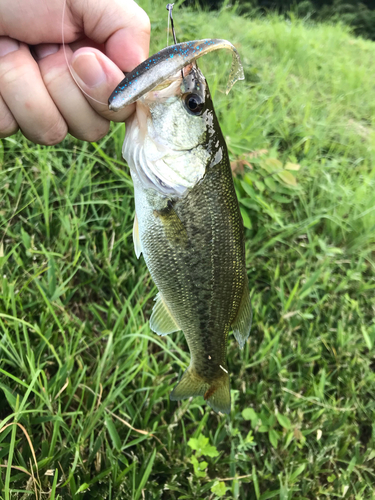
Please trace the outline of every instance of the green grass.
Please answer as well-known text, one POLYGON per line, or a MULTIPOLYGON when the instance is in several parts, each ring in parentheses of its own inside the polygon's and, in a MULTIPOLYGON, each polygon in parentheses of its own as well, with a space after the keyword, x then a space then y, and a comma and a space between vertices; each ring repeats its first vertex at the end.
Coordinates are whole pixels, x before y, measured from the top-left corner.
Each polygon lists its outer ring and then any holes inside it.
MULTIPOLYGON (((98 144, 86 144, 70 138, 57 147, 37 147, 18 135, 0 141, 0 267, 0 498, 4 499, 210 499, 223 498, 244 500, 342 498, 359 500, 374 498, 375 464, 375 324, 374 320, 375 180, 374 156, 375 44, 351 37, 345 27, 325 25, 315 26, 273 17, 246 21, 227 8, 218 14, 181 10, 174 12, 179 40, 219 36, 236 43, 244 62, 247 80, 237 84, 227 98, 224 93, 229 55, 212 54, 200 63, 208 80, 232 160, 247 159, 252 165, 235 181, 245 219, 248 274, 253 296, 254 324, 250 340, 241 353, 232 335, 227 349, 232 389, 232 411, 230 417, 215 415, 201 399, 172 404, 168 394, 190 360, 182 332, 161 338, 150 331, 148 321, 156 291, 142 259, 136 260, 132 244, 133 192, 128 170, 120 158, 124 127, 115 124, 110 134, 98 144), (302 167, 292 173, 298 184, 281 172, 287 161, 302 167), (246 154, 264 149, 268 152, 252 159, 246 154)), ((166 11, 163 2, 141 2, 152 18, 152 51, 165 46, 166 11)))

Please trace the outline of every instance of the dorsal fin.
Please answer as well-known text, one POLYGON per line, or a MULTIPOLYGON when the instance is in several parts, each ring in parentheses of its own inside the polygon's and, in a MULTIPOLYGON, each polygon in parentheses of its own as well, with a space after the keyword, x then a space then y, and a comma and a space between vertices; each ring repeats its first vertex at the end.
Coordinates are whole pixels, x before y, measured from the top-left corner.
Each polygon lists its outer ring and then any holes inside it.
POLYGON ((246 279, 246 284, 244 288, 243 294, 238 312, 235 320, 232 325, 235 337, 238 342, 242 350, 248 338, 250 333, 252 321, 252 312, 251 301, 246 279))
POLYGON ((172 316, 159 291, 155 299, 156 302, 153 308, 152 314, 150 320, 150 327, 153 331, 159 335, 167 335, 176 331, 181 330, 172 316))

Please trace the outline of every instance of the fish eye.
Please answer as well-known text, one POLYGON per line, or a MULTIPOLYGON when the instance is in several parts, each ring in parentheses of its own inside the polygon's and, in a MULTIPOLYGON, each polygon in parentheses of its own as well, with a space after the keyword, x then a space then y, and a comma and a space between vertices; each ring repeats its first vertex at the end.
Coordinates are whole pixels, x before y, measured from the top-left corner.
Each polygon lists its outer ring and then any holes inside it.
POLYGON ((194 115, 199 115, 203 112, 204 106, 204 101, 196 94, 188 94, 185 98, 185 106, 190 113, 194 115))

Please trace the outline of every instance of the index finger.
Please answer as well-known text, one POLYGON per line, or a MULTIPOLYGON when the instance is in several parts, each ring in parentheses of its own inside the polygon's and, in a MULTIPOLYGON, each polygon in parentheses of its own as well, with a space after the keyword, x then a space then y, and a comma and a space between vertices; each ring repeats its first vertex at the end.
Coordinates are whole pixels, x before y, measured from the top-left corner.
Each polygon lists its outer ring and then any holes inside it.
POLYGON ((108 0, 93 0, 93 8, 87 8, 88 0, 68 1, 68 5, 72 13, 77 15, 82 21, 82 28, 86 36, 96 42, 105 44, 105 53, 122 71, 126 72, 130 71, 148 57, 150 36, 150 21, 145 11, 132 0, 118 0, 109 2, 108 0))

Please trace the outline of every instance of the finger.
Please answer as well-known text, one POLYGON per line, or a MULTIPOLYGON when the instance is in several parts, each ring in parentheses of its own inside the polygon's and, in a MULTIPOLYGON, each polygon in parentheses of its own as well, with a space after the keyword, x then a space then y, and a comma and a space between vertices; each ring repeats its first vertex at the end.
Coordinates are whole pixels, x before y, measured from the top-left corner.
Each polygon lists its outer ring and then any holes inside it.
MULTIPOLYGON (((0 36, 8 36, 28 44, 33 45, 50 42, 61 43, 62 33, 62 14, 65 0, 0 0, 0 36)), ((80 21, 79 19, 74 19, 68 6, 65 10, 64 23, 64 32, 67 43, 78 38, 80 21)), ((87 0, 87 8, 93 7, 95 0, 87 0)))
MULTIPOLYGON (((65 43, 70 43, 80 38, 83 33, 96 42, 106 44, 106 53, 122 71, 129 71, 148 57, 150 30, 150 22, 146 13, 132 0, 118 0, 114 1, 102 0, 66 0, 66 6, 63 26, 65 43)), ((50 0, 27 2, 20 0, 0 0, 0 35, 6 35, 29 44, 36 44, 49 42, 62 43, 62 29, 61 18, 65 0, 50 0), (22 11, 22 15, 16 14, 22 11)))
POLYGON ((1 95, 17 123, 26 137, 36 143, 49 145, 58 143, 63 140, 67 132, 67 126, 57 108, 50 97, 41 77, 37 63, 31 55, 27 46, 23 44, 19 45, 15 41, 5 37, 0 37, 0 81, 1 95), (9 51, 12 42, 13 50, 9 51))
POLYGON ((74 52, 81 48, 88 47, 94 48, 102 52, 103 53, 105 53, 105 44, 101 44, 97 43, 85 36, 82 36, 80 39, 68 44, 65 44, 66 46, 69 45, 69 46, 73 52, 74 52))
POLYGON ((99 43, 105 43, 105 48, 106 54, 121 70, 126 72, 131 70, 143 61, 148 57, 150 36, 150 21, 145 11, 132 0, 118 0, 115 2, 108 2, 108 0, 97 0, 97 4, 96 9, 87 9, 87 0, 76 0, 71 6, 73 12, 77 9, 83 21, 84 32, 91 39, 99 43))
POLYGON ((74 76, 78 84, 85 93, 86 98, 92 107, 103 117, 109 120, 120 122, 124 121, 135 111, 135 106, 131 105, 122 109, 118 112, 110 111, 108 107, 108 98, 118 84, 123 79, 124 74, 114 63, 98 50, 91 48, 83 48, 75 52, 72 58, 72 68, 74 76))
POLYGON ((69 46, 65 48, 67 60, 66 60, 63 48, 56 44, 43 44, 33 48, 36 56, 44 83, 51 97, 64 119, 68 126, 69 132, 78 139, 92 142, 97 141, 103 137, 108 133, 110 122, 101 116, 92 108, 79 88, 73 79, 68 67, 67 61, 70 64, 73 53, 69 46))
POLYGON ((16 133, 18 129, 18 125, 10 111, 0 95, 0 138, 8 137, 16 133))

